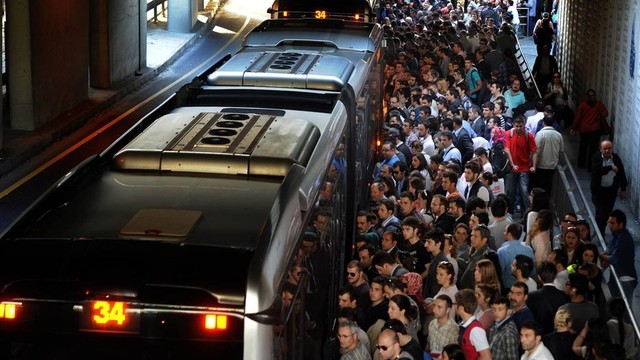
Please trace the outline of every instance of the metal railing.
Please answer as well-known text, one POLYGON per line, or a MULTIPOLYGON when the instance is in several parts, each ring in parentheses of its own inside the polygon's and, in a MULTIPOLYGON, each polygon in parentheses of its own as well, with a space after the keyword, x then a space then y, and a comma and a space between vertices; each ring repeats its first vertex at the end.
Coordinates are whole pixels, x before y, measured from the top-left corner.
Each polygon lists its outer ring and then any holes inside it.
POLYGON ((167 0, 148 0, 147 5, 147 14, 149 14, 149 12, 153 11, 153 15, 150 19, 147 15, 148 21, 152 21, 155 23, 159 22, 158 21, 158 17, 163 14, 164 14, 167 8, 166 3, 167 5, 167 0), (160 7, 160 11, 158 11, 159 6, 160 7))
POLYGON ((516 49, 514 56, 522 74, 524 80, 528 88, 535 88, 537 94, 539 98, 542 98, 542 95, 537 85, 525 56, 522 50, 521 45, 516 34, 514 37, 515 41, 516 49))
MULTIPOLYGON (((557 214, 564 214, 573 212, 589 222, 591 227, 597 238, 596 244, 603 253, 608 249, 605 240, 596 223, 595 218, 585 194, 579 183, 577 175, 566 154, 563 153, 557 166, 557 170, 554 176, 552 188, 552 197, 557 214)), ((610 278, 614 279, 620 295, 624 302, 629 315, 630 321, 635 333, 636 341, 640 341, 640 329, 631 308, 631 299, 627 298, 615 269, 612 265, 609 264, 610 278)), ((607 302, 611 297, 611 291, 603 276, 602 285, 602 289, 607 302)))

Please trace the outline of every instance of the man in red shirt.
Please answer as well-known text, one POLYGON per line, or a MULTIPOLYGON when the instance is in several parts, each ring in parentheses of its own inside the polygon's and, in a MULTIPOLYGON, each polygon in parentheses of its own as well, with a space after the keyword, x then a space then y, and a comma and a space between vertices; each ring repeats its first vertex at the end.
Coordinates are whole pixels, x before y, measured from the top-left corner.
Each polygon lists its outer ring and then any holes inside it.
POLYGON ((601 136, 607 126, 605 118, 608 116, 608 111, 602 101, 597 100, 595 91, 592 89, 587 90, 587 99, 580 103, 576 112, 571 131, 573 136, 576 132, 580 134, 580 142, 578 158, 578 168, 584 168, 586 160, 588 171, 591 171, 591 160, 598 149, 601 136))
MULTIPOLYGON (((514 119, 514 128, 507 132, 506 139, 505 148, 509 161, 512 166, 512 171, 507 175, 506 184, 507 194, 512 204, 515 204, 516 198, 516 193, 520 195, 521 215, 529 208, 529 177, 530 173, 535 173, 537 161, 537 148, 534 136, 524 129, 525 121, 524 116, 519 116, 514 119)), ((509 208, 515 209, 514 206, 509 208)))

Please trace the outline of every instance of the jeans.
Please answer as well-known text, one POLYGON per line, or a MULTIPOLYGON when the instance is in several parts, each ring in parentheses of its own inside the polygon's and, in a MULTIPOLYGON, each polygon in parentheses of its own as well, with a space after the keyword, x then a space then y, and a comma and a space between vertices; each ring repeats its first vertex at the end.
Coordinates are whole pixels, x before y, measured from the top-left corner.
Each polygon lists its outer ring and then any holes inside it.
POLYGON ((513 171, 507 175, 506 188, 507 194, 510 200, 511 204, 511 208, 515 213, 516 197, 516 191, 520 197, 521 213, 524 213, 529 207, 529 178, 530 174, 527 172, 517 172, 513 171))

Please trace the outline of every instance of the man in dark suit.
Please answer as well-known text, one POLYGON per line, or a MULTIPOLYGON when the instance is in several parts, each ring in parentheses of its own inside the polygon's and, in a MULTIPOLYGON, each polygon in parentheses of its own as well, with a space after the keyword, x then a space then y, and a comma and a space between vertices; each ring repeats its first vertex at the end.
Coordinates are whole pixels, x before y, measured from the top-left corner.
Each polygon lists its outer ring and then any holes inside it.
POLYGON ((557 272, 555 265, 551 262, 545 261, 540 264, 537 269, 539 279, 544 284, 541 288, 528 294, 527 305, 532 312, 536 321, 542 326, 544 334, 548 334, 554 331, 554 320, 555 314, 559 307, 569 302, 569 297, 562 291, 556 288, 554 284, 554 280, 557 272))
POLYGON ((453 143, 456 148, 460 151, 462 157, 461 164, 463 167, 473 156, 473 142, 467 130, 463 128, 462 123, 463 119, 459 116, 453 116, 453 122, 454 132, 453 130, 454 139, 453 143))
POLYGON ((432 215, 435 217, 433 223, 433 228, 439 228, 445 233, 451 234, 453 231, 455 221, 453 217, 447 213, 448 205, 448 201, 444 195, 434 195, 431 204, 432 215))
POLYGON ((592 201, 596 210, 596 221, 600 230, 603 235, 609 215, 613 209, 619 190, 621 198, 626 198, 626 189, 628 184, 624 166, 619 156, 612 151, 612 142, 608 140, 603 140, 600 145, 600 153, 596 153, 592 159, 592 172, 591 187, 592 201))

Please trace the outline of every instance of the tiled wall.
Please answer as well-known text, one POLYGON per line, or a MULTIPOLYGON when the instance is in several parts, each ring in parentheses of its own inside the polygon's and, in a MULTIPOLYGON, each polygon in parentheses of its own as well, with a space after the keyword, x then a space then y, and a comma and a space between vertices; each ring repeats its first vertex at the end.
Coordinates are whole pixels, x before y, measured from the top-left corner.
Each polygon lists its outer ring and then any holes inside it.
POLYGON ((584 97, 587 89, 594 88, 609 110, 610 115, 608 119, 614 130, 614 149, 622 157, 630 183, 629 200, 637 220, 640 208, 640 10, 640 0, 614 0, 604 1, 582 0, 561 0, 561 6, 558 30, 558 46, 557 55, 563 77, 570 94, 570 100, 574 108, 584 97))

